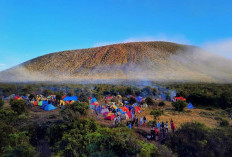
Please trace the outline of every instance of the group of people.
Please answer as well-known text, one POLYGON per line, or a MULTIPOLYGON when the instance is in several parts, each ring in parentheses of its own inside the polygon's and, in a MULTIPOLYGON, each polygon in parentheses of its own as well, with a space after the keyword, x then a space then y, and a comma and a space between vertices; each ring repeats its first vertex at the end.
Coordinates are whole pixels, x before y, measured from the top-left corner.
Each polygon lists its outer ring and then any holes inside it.
MULTIPOLYGON (((166 123, 158 121, 157 124, 155 121, 151 129, 151 134, 150 132, 151 136, 150 137, 155 140, 158 141, 160 136, 159 136, 160 134, 162 139, 166 139, 166 138, 168 131, 168 121, 166 121, 166 123)), ((174 133, 176 128, 173 120, 171 118, 170 123, 170 127, 172 131, 172 133, 174 133)))
POLYGON ((135 114, 134 118, 131 118, 133 119, 127 122, 127 127, 128 125, 129 129, 133 129, 131 128, 135 126, 138 127, 140 123, 140 126, 146 126, 146 117, 144 116, 145 117, 140 117, 140 121, 139 119, 135 114))

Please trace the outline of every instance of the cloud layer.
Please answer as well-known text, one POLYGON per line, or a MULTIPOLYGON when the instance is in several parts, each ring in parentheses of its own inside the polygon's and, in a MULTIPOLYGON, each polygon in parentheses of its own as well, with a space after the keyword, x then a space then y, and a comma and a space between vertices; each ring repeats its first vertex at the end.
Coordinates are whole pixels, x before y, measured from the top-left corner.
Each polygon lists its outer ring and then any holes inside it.
POLYGON ((228 39, 226 39, 212 42, 208 42, 204 44, 203 45, 202 47, 207 50, 209 51, 225 57, 231 59, 232 59, 232 38, 228 39))

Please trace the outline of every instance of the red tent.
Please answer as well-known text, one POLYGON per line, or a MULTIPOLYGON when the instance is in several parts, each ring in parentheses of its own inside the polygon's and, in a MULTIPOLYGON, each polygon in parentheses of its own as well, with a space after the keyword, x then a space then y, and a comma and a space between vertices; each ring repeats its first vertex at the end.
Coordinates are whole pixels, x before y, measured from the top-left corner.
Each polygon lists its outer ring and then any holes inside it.
POLYGON ((129 112, 129 109, 125 106, 120 108, 123 110, 121 111, 125 112, 129 112))
POLYGON ((175 97, 174 100, 175 101, 181 100, 182 101, 186 101, 186 99, 182 97, 175 97))
POLYGON ((20 98, 17 94, 13 99, 14 100, 16 100, 20 98))
POLYGON ((107 116, 106 115, 105 120, 113 120, 116 116, 113 114, 107 116))
POLYGON ((137 113, 141 113, 141 108, 137 106, 135 108, 135 112, 137 113))
POLYGON ((38 101, 35 101, 34 104, 34 106, 38 105, 38 101))
POLYGON ((128 112, 126 113, 131 120, 132 116, 131 112, 128 112))

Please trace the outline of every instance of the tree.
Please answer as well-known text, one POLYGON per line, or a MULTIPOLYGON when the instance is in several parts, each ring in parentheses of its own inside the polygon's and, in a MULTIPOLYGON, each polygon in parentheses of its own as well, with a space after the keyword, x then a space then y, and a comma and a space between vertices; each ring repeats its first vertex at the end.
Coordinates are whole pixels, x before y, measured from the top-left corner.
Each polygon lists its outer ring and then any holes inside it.
POLYGON ((4 102, 2 98, 0 98, 0 108, 2 108, 4 104, 4 102))
POLYGON ((154 96, 158 95, 158 89, 157 88, 153 88, 152 93, 154 96))
POLYGON ((55 95, 56 93, 56 98, 57 100, 61 100, 64 94, 63 92, 56 92, 55 95))
POLYGON ((45 89, 42 93, 42 95, 46 97, 53 94, 53 92, 51 90, 47 89, 45 89))
POLYGON ((73 121, 77 119, 81 116, 82 116, 86 115, 89 108, 89 107, 88 103, 84 102, 75 102, 72 104, 70 104, 65 107, 61 112, 62 115, 65 120, 69 121, 73 121))
POLYGON ((165 143, 169 148, 171 148, 174 153, 177 153, 178 156, 186 156, 190 157, 203 156, 231 156, 232 150, 231 146, 232 144, 232 132, 231 128, 221 128, 211 129, 202 124, 197 122, 192 122, 194 123, 186 123, 181 126, 174 134, 170 134, 167 139, 165 143))
POLYGON ((151 97, 147 97, 145 100, 145 102, 148 104, 146 105, 153 106, 155 103, 151 97))
POLYGON ((143 88, 141 92, 142 96, 152 96, 153 94, 153 89, 149 86, 145 86, 147 87, 143 88))
POLYGON ((164 101, 160 102, 159 102, 158 106, 163 107, 166 105, 164 101))
POLYGON ((26 157, 34 157, 38 156, 38 155, 35 150, 35 148, 31 145, 29 141, 29 137, 26 134, 26 132, 20 132, 18 133, 10 134, 9 137, 9 142, 8 146, 5 146, 3 156, 6 157, 12 157, 10 156, 19 157, 23 156, 26 157))
POLYGON ((25 113, 26 111, 26 101, 24 100, 11 100, 10 103, 11 109, 19 114, 25 113))
POLYGON ((180 111, 178 112, 184 111, 184 109, 187 105, 187 103, 185 101, 179 100, 175 102, 172 102, 172 106, 174 107, 176 111, 180 111))
POLYGON ((129 99, 129 103, 132 104, 136 103, 137 101, 134 97, 130 97, 129 99))
POLYGON ((155 116, 154 117, 154 121, 156 121, 163 113, 163 111, 159 109, 155 109, 151 111, 150 114, 151 115, 155 116))

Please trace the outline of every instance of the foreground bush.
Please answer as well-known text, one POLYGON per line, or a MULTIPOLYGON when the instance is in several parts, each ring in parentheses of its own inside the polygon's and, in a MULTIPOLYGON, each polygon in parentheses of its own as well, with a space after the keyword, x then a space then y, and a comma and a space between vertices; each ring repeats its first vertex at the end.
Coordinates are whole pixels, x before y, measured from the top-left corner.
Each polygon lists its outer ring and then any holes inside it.
POLYGON ((89 105, 85 102, 74 102, 73 104, 69 104, 66 106, 65 107, 61 112, 62 116, 63 116, 64 120, 71 121, 73 121, 79 118, 79 117, 87 114, 89 107, 89 105))
POLYGON ((175 111, 180 111, 178 112, 184 111, 184 109, 187 105, 187 103, 183 101, 179 101, 181 100, 174 102, 172 102, 172 105, 175 109, 175 111))
POLYGON ((151 111, 150 114, 151 115, 155 116, 154 117, 154 121, 156 121, 163 113, 163 111, 159 109, 155 109, 151 111))
POLYGON ((231 149, 232 141, 232 128, 212 129, 208 128, 202 124, 195 122, 193 123, 187 123, 181 126, 175 133, 170 135, 166 142, 166 145, 170 148, 176 153, 180 156, 186 156, 190 157, 201 156, 210 156, 214 157, 221 156, 230 156, 232 152, 232 147, 231 149))
POLYGON ((146 105, 153 106, 155 103, 152 98, 153 97, 147 97, 145 100, 145 102, 148 104, 146 105))
MULTIPOLYGON (((58 127, 60 131, 58 134, 62 133, 62 139, 56 142, 55 153, 57 155, 70 157, 68 156, 130 156, 135 156, 140 154, 142 156, 159 155, 157 147, 152 144, 146 143, 138 139, 134 132, 126 127, 111 128, 99 126, 94 120, 90 119, 79 119, 73 123, 71 130, 63 131, 68 127, 61 127, 63 128, 58 127)), ((48 138, 55 137, 51 133, 52 136, 48 138)))
POLYGON ((11 100, 10 103, 11 109, 17 113, 20 114, 25 113, 27 111, 26 106, 26 101, 24 100, 11 100))
POLYGON ((4 104, 3 98, 2 100, 0 97, 0 108, 2 108, 4 104))

